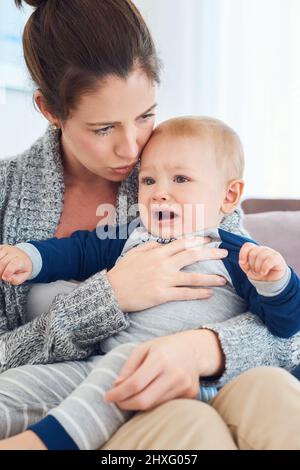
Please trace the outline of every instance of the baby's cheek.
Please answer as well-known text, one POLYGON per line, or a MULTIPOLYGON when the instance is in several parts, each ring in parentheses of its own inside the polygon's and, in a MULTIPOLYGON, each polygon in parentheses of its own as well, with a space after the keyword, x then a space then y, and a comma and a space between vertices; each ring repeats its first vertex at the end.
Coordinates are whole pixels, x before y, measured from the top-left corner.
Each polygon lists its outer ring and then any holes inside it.
POLYGON ((151 214, 149 209, 148 208, 145 204, 139 204, 139 211, 141 220, 143 224, 144 224, 147 228, 149 224, 150 226, 150 214, 151 214))

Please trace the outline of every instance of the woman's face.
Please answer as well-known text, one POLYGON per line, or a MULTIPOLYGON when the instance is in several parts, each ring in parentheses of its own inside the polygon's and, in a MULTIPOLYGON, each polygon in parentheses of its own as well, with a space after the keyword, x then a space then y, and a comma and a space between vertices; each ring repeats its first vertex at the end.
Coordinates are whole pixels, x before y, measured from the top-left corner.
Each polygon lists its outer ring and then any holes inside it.
POLYGON ((128 177, 139 158, 141 152, 152 132, 155 120, 156 98, 156 86, 141 70, 134 70, 126 80, 114 76, 110 76, 100 83, 97 91, 83 96, 76 109, 62 126, 62 146, 65 162, 72 172, 77 174, 81 172, 98 176, 112 182, 119 182, 128 177))

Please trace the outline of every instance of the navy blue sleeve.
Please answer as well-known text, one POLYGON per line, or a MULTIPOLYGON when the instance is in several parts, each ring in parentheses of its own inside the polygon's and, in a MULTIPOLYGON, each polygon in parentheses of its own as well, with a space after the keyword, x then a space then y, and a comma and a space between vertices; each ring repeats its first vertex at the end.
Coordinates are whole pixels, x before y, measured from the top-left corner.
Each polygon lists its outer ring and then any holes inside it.
POLYGON ((58 421, 51 415, 46 415, 43 419, 35 424, 27 428, 28 429, 33 431, 41 440, 44 443, 48 450, 80 450, 76 443, 58 421))
POLYGON ((94 231, 77 231, 72 234, 71 237, 59 239, 55 238, 43 241, 30 241, 39 251, 41 255, 43 264, 42 270, 36 278, 28 282, 33 283, 46 283, 58 280, 75 280, 82 281, 104 269, 112 269, 126 242, 127 231, 122 227, 101 227, 101 233, 94 231))
POLYGON ((295 334, 300 330, 300 280, 297 274, 291 268, 291 279, 285 290, 276 296, 266 297, 259 294, 254 286, 249 281, 246 275, 240 267, 238 262, 240 249, 245 242, 249 242, 256 243, 251 240, 236 236, 231 234, 225 237, 221 235, 222 241, 220 248, 227 249, 229 253, 228 257, 223 260, 225 266, 230 275, 237 294, 247 302, 249 311, 259 316, 264 323, 273 335, 284 338, 289 338, 295 334))

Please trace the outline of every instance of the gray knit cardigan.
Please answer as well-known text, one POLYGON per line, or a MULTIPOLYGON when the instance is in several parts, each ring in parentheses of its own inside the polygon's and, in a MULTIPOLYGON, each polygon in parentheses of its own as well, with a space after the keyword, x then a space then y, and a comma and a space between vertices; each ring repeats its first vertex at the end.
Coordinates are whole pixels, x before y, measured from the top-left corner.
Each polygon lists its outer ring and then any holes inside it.
MULTIPOLYGON (((105 272, 100 272, 84 282, 70 294, 57 296, 48 311, 29 323, 25 323, 25 309, 29 286, 16 287, 0 282, 0 371, 26 364, 35 364, 82 359, 94 353, 102 339, 128 327, 128 316, 121 311, 117 303, 105 272)), ((60 133, 49 127, 44 136, 38 140, 28 151, 17 157, 0 161, 0 244, 13 244, 34 239, 46 239, 53 236, 58 226, 63 207, 64 187, 63 170, 60 151, 60 133)), ((226 369, 219 381, 221 385, 250 367, 262 365, 277 365, 290 369, 299 363, 300 334, 288 340, 273 337, 257 317, 251 314, 244 314, 222 323, 206 326, 218 333, 226 359, 226 369)), ((117 219, 126 220, 126 209, 136 202, 137 194, 137 176, 136 171, 120 186, 117 204, 117 219)), ((236 230, 239 224, 239 212, 226 219, 223 226, 230 230, 236 230)))

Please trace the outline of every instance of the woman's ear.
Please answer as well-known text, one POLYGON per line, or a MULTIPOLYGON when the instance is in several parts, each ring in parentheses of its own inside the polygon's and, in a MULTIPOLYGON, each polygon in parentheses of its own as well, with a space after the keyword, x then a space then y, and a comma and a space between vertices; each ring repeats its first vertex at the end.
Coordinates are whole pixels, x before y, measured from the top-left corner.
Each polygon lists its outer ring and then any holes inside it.
POLYGON ((232 181, 228 183, 224 199, 221 208, 221 212, 225 214, 225 215, 228 214, 232 213, 239 204, 244 188, 244 181, 240 179, 237 179, 232 181))
POLYGON ((44 99, 43 95, 40 90, 36 90, 34 94, 34 100, 36 104, 40 111, 43 115, 49 122, 49 123, 58 127, 60 127, 59 121, 56 117, 52 115, 48 109, 44 99))

